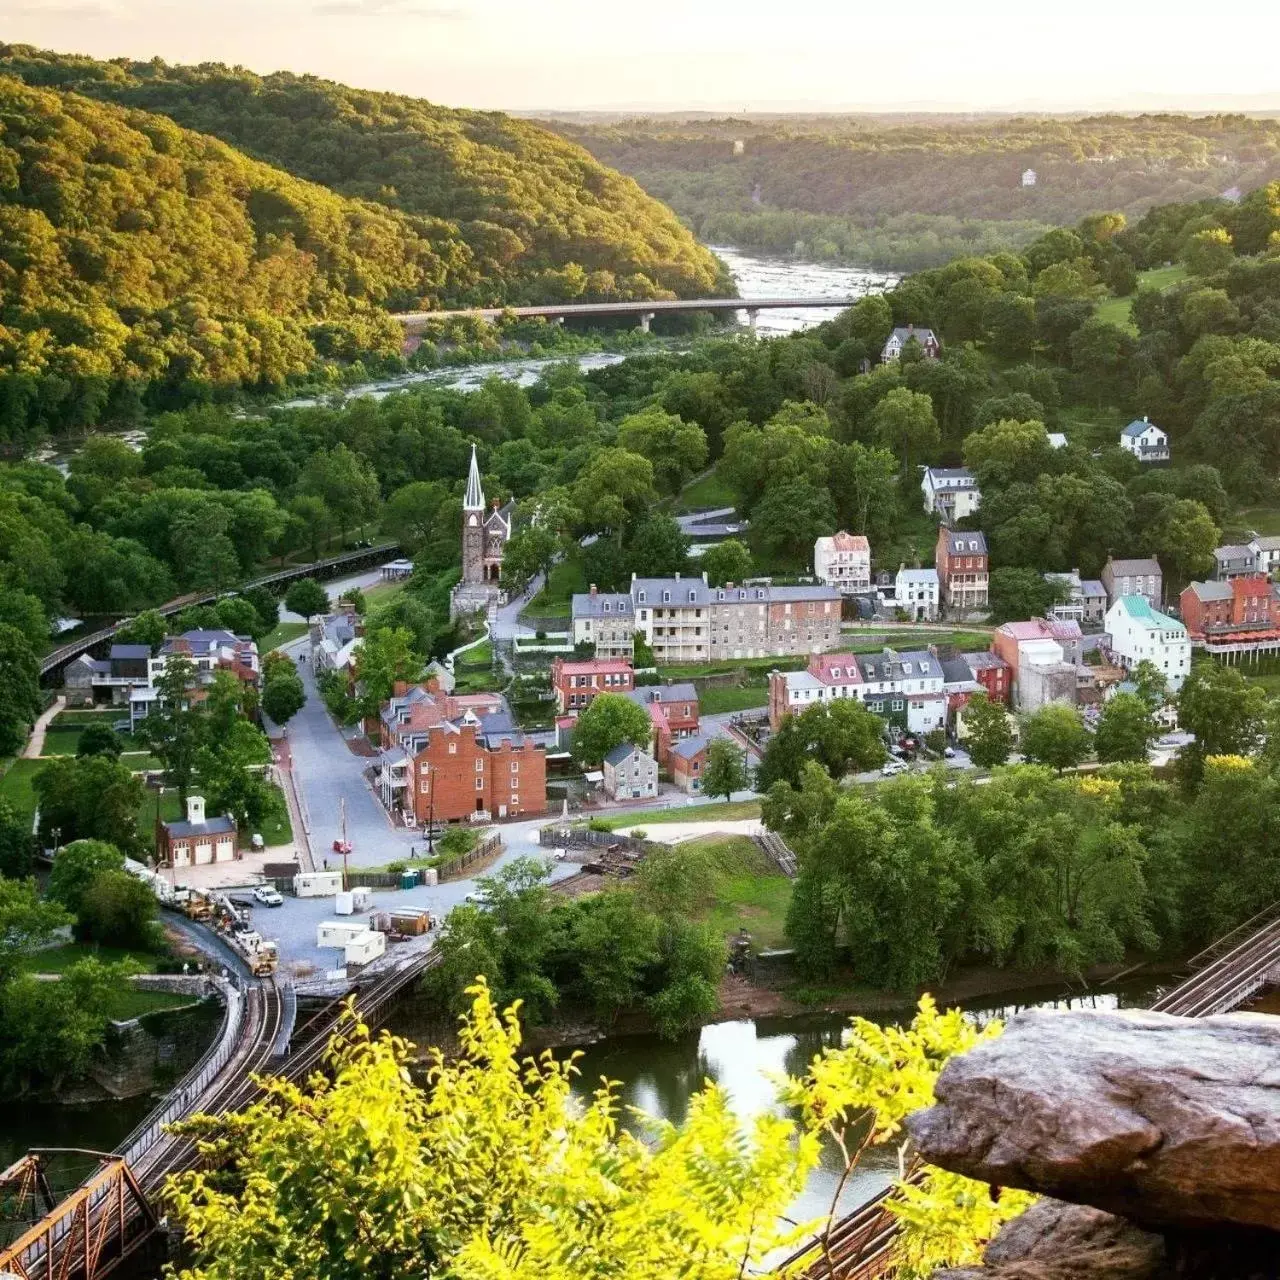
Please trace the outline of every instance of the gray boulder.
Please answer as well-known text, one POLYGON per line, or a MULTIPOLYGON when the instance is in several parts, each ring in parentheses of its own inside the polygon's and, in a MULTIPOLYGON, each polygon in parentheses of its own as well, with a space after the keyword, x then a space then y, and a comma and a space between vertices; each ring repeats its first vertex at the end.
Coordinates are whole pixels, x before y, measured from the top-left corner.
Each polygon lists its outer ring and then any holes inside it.
POLYGON ((938 1079, 936 1105, 910 1118, 907 1127, 926 1161, 999 1186, 1016 1186, 1120 1215, 1145 1226, 1182 1230, 1232 1226, 1280 1230, 1280 1017, 1239 1013, 1194 1020, 1141 1011, 1032 1011, 1015 1016, 1002 1036, 950 1061, 938 1079))

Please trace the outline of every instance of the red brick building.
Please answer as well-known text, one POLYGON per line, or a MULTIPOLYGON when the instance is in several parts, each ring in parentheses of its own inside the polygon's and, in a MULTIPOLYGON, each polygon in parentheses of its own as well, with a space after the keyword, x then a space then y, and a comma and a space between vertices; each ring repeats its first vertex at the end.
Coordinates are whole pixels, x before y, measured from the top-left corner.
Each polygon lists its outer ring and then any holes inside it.
POLYGON ((957 612, 987 609, 989 589, 989 558, 985 535, 979 531, 953 530, 942 524, 939 529, 936 547, 936 563, 942 604, 957 612))
POLYGON ((379 793, 388 811, 401 813, 414 824, 502 819, 543 813, 546 809, 546 752, 515 726, 502 695, 447 696, 416 689, 392 700, 382 711, 382 743, 378 772, 379 793))
POLYGON ((1211 653, 1230 659, 1237 656, 1280 652, 1280 603, 1275 586, 1265 574, 1249 574, 1222 581, 1192 582, 1182 592, 1179 600, 1182 617, 1193 644, 1211 653))
POLYGON ((708 740, 700 736, 681 740, 673 745, 670 752, 670 769, 674 784, 688 794, 702 794, 702 780, 706 769, 708 752, 708 740))
POLYGON ((992 652, 976 652, 963 655, 971 670, 975 681, 982 685, 990 701, 1008 705, 1011 698, 1013 668, 999 654, 992 652))
POLYGON ((624 659, 567 660, 557 657, 551 666, 551 683, 556 695, 557 710, 561 715, 582 712, 599 693, 629 694, 635 688, 633 670, 630 663, 624 659))
POLYGON ((653 754, 662 768, 670 766, 670 755, 672 744, 698 735, 700 721, 700 711, 696 687, 691 683, 669 683, 664 685, 642 686, 627 695, 635 702, 647 710, 653 727, 653 754))

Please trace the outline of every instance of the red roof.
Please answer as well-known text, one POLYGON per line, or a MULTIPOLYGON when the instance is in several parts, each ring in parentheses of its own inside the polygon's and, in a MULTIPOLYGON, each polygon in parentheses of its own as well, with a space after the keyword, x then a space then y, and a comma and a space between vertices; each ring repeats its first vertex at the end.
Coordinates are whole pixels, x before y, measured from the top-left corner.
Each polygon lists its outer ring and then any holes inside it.
POLYGON ((812 655, 808 667, 808 673, 825 683, 862 683, 862 676, 855 657, 852 653, 826 653, 812 655), (835 669, 841 672, 838 676, 834 674, 835 669))
POLYGON ((631 673, 632 668, 630 662, 625 659, 592 659, 577 661, 566 661, 558 660, 557 670, 564 675, 621 674, 631 673))

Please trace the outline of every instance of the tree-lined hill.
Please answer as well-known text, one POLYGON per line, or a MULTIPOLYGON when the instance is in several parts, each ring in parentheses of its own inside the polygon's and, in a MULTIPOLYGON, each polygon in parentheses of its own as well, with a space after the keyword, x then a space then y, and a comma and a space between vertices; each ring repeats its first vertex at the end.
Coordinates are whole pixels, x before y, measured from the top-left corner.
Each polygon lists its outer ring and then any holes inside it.
POLYGON ((549 122, 604 162, 634 176, 649 192, 667 201, 710 243, 729 242, 745 248, 859 262, 906 271, 938 265, 954 256, 1022 247, 1051 225, 1070 225, 1097 209, 1115 209, 1134 219, 1156 204, 1214 198, 1233 186, 1246 190, 1280 177, 1280 121, 1233 115, 1195 117, 1166 114, 1083 118, 808 116, 683 119, 676 117, 617 119, 568 118, 549 122), (1022 172, 1036 170, 1035 186, 1022 186, 1022 172))
POLYGON ((595 298, 694 296, 727 288, 718 263, 662 205, 574 145, 535 125, 285 76, 263 79, 217 67, 186 69, 63 58, 16 46, 0 46, 0 440, 22 441, 52 430, 132 419, 139 407, 168 408, 228 388, 279 385, 324 361, 398 357, 402 336, 385 311, 445 305, 595 298), (256 158, 237 146, 252 140, 256 158))
POLYGON ((214 63, 190 67, 122 60, 108 62, 0 44, 0 70, 36 85, 66 90, 167 116, 182 126, 218 137, 247 154, 333 191, 442 221, 435 234, 464 250, 457 272, 441 285, 441 298, 457 304, 519 303, 576 297, 617 298, 706 294, 724 285, 714 258, 693 239, 671 211, 576 144, 535 123, 497 113, 457 110, 402 95, 355 89, 326 80, 281 73, 264 76, 214 63))

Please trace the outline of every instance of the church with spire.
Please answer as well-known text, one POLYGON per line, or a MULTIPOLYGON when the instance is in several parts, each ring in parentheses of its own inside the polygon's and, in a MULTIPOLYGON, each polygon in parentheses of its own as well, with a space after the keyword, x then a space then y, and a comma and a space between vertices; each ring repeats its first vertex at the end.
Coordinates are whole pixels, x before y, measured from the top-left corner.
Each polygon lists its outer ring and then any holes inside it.
POLYGON ((504 552, 513 528, 514 502, 501 506, 495 501, 487 510, 476 452, 473 443, 462 517, 462 578, 451 595, 451 618, 486 609, 492 604, 502 602, 503 596, 499 583, 504 552))

